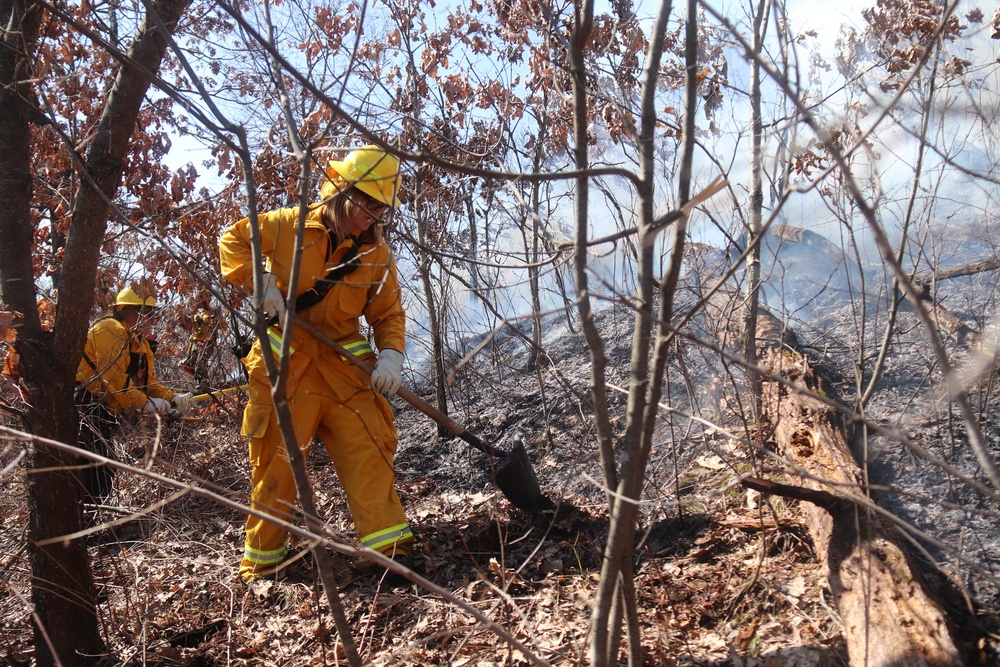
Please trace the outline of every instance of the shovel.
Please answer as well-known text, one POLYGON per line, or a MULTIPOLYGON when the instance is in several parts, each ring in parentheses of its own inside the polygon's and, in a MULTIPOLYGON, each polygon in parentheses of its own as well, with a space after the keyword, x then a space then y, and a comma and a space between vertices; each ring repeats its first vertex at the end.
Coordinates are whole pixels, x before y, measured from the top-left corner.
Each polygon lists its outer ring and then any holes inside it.
MULTIPOLYGON (((432 406, 405 387, 399 387, 396 395, 475 448, 493 458, 495 484, 511 504, 525 511, 535 512, 552 504, 541 492, 537 478, 521 439, 517 436, 512 451, 508 452, 497 449, 481 440, 447 415, 432 406)), ((296 315, 295 324, 338 353, 344 359, 370 375, 373 367, 296 315)))
POLYGON ((219 390, 211 391, 206 393, 195 395, 191 398, 196 402, 198 402, 215 397, 231 394, 240 391, 248 389, 249 385, 245 383, 244 385, 234 386, 219 390))

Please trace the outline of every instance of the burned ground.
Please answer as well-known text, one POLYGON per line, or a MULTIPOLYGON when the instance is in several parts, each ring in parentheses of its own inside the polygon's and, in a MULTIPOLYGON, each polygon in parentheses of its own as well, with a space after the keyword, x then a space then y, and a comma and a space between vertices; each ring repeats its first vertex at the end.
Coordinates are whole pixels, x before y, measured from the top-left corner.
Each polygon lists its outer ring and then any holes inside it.
MULTIPOLYGON (((585 665, 588 624, 608 528, 607 506, 589 407, 590 360, 580 336, 558 317, 546 321, 546 357, 538 370, 528 368, 528 348, 518 335, 499 335, 452 378, 453 417, 481 438, 504 450, 519 433, 529 450, 543 490, 556 508, 532 516, 511 506, 492 486, 487 458, 457 438, 443 439, 427 416, 395 399, 400 443, 397 458, 397 484, 418 540, 415 565, 423 576, 493 619, 551 665, 585 665)), ((737 415, 739 376, 689 340, 676 345, 667 390, 676 413, 664 414, 648 469, 634 563, 646 665, 844 665, 847 659, 839 619, 831 604, 824 573, 795 501, 762 498, 735 483, 743 472, 767 477, 781 468, 749 444, 764 445, 737 415), (686 419, 686 412, 706 419, 712 426, 686 419)), ((306 557, 287 580, 247 588, 235 576, 244 533, 239 511, 121 472, 111 502, 91 513, 97 529, 88 539, 101 599, 99 611, 114 665, 284 665, 345 664, 311 561, 306 557)), ((529 661, 460 608, 415 586, 383 591, 372 573, 359 572, 337 553, 333 562, 345 609, 363 658, 372 665, 526 665, 529 661)), ((202 422, 169 423, 157 441, 155 423, 136 423, 119 444, 123 461, 215 491, 238 503, 248 502, 246 444, 238 434, 241 397, 201 408, 202 422)), ((872 441, 887 485, 886 502, 906 518, 951 542, 968 541, 961 555, 988 573, 996 556, 995 506, 912 456, 895 441, 872 441)), ((0 663, 31 665, 29 565, 25 553, 27 510, 22 489, 25 472, 16 462, 7 472, 0 508, 0 663)), ((918 343, 903 334, 888 373, 889 386, 871 405, 871 416, 884 424, 904 423, 911 435, 975 474, 975 464, 933 398, 934 370, 924 382, 913 371, 927 360, 918 343)), ((608 337, 610 404, 618 436, 623 426, 632 316, 626 309, 612 305, 599 311, 598 324, 608 337)), ((316 499, 331 534, 352 544, 352 525, 334 470, 319 446, 307 459, 316 499)), ((964 566, 953 552, 937 546, 928 555, 947 567, 945 579, 959 577, 985 628, 994 627, 998 597, 991 578, 964 566)), ((836 364, 846 390, 851 389, 850 364, 836 363, 839 340, 831 326, 823 337, 802 332, 820 362, 836 364)), ((982 401, 983 426, 995 435, 999 412, 991 392, 982 401)), ((3 451, 3 467, 14 462, 20 449, 14 442, 3 451)), ((409 382, 429 400, 432 390, 412 375, 409 382)))

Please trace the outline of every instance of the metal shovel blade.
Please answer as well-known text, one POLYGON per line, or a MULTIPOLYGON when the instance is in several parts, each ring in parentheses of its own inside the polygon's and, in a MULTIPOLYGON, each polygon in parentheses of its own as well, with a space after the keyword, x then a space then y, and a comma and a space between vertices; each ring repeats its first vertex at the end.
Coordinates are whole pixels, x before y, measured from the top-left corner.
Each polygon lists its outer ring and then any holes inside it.
POLYGON ((535 471, 532 466, 526 450, 520 437, 515 436, 513 449, 507 453, 505 458, 495 470, 495 483, 504 496, 517 508, 530 512, 536 512, 550 505, 550 502, 541 492, 535 471))

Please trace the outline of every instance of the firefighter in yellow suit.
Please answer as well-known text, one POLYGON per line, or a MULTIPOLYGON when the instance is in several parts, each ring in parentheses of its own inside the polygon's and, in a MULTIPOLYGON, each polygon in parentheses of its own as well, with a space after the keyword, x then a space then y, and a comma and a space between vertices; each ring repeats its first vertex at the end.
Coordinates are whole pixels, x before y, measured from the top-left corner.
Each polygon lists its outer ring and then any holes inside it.
MULTIPOLYGON (((148 329, 156 310, 155 297, 148 295, 140 295, 134 287, 126 287, 119 292, 111 315, 97 322, 89 329, 83 357, 78 366, 76 381, 80 389, 77 400, 82 414, 79 442, 82 448, 113 459, 113 454, 106 444, 116 431, 118 417, 133 409, 160 415, 188 412, 193 402, 191 394, 177 392, 160 384, 155 375, 153 351, 147 338, 148 329)), ((111 488, 113 470, 104 466, 92 466, 83 470, 82 477, 85 490, 90 499, 99 500, 107 496, 111 488)), ((85 459, 81 459, 81 466, 90 462, 85 459)))
MULTIPOLYGON (((370 378, 299 328, 293 330, 287 392, 299 449, 306 455, 314 435, 319 435, 342 483, 361 544, 409 565, 413 538, 395 487, 393 465, 397 442, 393 414, 385 395, 393 395, 400 386, 405 338, 405 317, 393 255, 382 237, 380 224, 387 211, 399 205, 398 159, 376 147, 367 145, 348 154, 342 161, 330 161, 320 192, 322 201, 307 210, 299 282, 291 291, 299 316, 376 368, 370 378), (361 315, 372 328, 378 357, 360 330, 361 315), (303 294, 312 289, 321 296, 313 305, 303 308, 303 294)), ((259 340, 244 361, 250 377, 249 402, 244 413, 241 434, 250 438, 249 453, 252 466, 251 508, 286 519, 292 515, 296 491, 288 457, 277 422, 259 340)), ((267 261, 262 307, 267 315, 282 315, 289 286, 299 208, 286 208, 258 215, 262 252, 267 261)), ((286 531, 275 523, 249 515, 246 524, 245 548, 239 574, 247 583, 262 576, 288 557, 286 531)), ((224 231, 220 241, 221 272, 227 280, 250 291, 253 287, 250 221, 245 218, 224 231)), ((270 346, 277 354, 281 333, 272 326, 270 346)))

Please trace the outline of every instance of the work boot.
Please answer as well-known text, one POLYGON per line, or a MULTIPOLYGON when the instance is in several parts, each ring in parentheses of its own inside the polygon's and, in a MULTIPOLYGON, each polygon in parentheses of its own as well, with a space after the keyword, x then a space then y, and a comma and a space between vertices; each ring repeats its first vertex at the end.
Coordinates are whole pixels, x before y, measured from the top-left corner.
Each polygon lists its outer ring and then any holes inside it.
MULTIPOLYGON (((409 585, 412 582, 404 576, 394 571, 378 567, 382 587, 388 589, 394 589, 409 585)), ((407 555, 400 554, 392 556, 392 560, 410 570, 414 570, 414 564, 411 558, 407 555)))
POLYGON ((244 576, 244 582, 249 585, 258 580, 283 581, 294 583, 310 581, 315 577, 311 560, 311 552, 308 548, 303 550, 290 551, 287 557, 279 563, 244 576))

